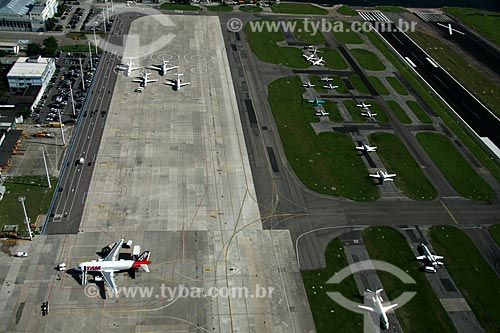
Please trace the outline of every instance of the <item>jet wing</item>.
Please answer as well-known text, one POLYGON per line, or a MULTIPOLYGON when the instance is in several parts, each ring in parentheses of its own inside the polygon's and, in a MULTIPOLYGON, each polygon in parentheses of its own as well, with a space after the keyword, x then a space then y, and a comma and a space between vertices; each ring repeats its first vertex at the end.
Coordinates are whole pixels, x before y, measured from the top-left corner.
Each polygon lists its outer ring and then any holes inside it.
POLYGON ((159 80, 155 79, 151 80, 148 79, 147 82, 149 83, 156 82, 159 80))
POLYGON ((113 248, 103 261, 116 261, 116 258, 121 247, 124 241, 124 239, 122 239, 116 243, 115 244, 113 248))
POLYGON ((388 306, 383 306, 383 311, 386 312, 387 312, 393 309, 399 305, 397 304, 393 304, 388 306))
POLYGON ((375 310, 371 307, 366 306, 362 305, 358 305, 358 308, 360 308, 364 310, 370 311, 371 312, 375 312, 375 310))
POLYGON ((386 177, 394 177, 397 175, 395 174, 387 174, 386 177))
POLYGON ((183 86, 189 85, 191 83, 189 82, 185 83, 180 83, 181 88, 183 86))
POLYGON ((152 65, 150 66, 149 66, 146 68, 158 71, 162 69, 161 68, 157 66, 152 65))
POLYGON ((137 70, 142 69, 142 67, 132 67, 131 66, 130 71, 134 71, 137 70))
POLYGON ((142 83, 145 81, 142 79, 135 79, 133 80, 131 81, 133 82, 137 82, 142 83))
POLYGON ((176 82, 174 81, 167 80, 165 84, 169 85, 170 86, 175 86, 176 84, 176 82))
POLYGON ((116 285, 114 281, 114 272, 112 271, 105 271, 101 272, 102 275, 107 284, 109 285, 112 290, 112 291, 114 294, 118 293, 118 291, 116 285))
POLYGON ((434 255, 434 259, 436 260, 440 260, 445 258, 442 256, 434 255))
POLYGON ((178 68, 180 66, 174 66, 170 67, 166 67, 165 71, 166 69, 166 71, 170 71, 178 68))
POLYGON ((423 254, 422 256, 418 256, 417 255, 416 260, 424 260, 426 258, 423 254))
POLYGON ((375 178, 380 178, 380 175, 378 174, 371 174, 368 176, 375 178))

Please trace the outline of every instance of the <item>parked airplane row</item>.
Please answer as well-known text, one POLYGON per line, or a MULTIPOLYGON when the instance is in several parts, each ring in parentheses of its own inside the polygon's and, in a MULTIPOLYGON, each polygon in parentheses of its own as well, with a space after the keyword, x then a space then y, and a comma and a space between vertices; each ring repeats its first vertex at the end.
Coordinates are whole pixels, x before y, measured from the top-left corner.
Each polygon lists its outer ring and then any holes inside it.
POLYGON ((318 57, 317 53, 321 52, 315 46, 313 49, 309 49, 307 50, 313 52, 310 54, 303 54, 303 57, 313 66, 324 66, 325 64, 325 59, 324 61, 323 57, 318 57))

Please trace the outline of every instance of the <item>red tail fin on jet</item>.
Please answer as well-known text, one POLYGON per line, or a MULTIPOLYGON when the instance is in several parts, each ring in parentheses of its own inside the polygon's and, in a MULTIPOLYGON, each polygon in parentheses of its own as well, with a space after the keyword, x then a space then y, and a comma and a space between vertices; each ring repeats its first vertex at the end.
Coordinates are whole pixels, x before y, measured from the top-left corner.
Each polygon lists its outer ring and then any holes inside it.
POLYGON ((134 268, 141 267, 144 271, 149 272, 149 268, 148 265, 151 264, 151 261, 149 261, 150 253, 150 251, 144 251, 134 263, 133 262, 132 268, 134 268))

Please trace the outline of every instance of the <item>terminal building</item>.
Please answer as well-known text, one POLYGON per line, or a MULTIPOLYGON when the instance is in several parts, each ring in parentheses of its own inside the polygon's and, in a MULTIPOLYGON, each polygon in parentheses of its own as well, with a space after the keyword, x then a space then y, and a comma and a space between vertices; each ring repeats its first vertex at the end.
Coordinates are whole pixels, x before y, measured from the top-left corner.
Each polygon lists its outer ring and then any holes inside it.
POLYGON ((57 11, 57 0, 0 0, 0 30, 15 31, 34 31, 38 32, 42 31, 46 31, 46 27, 45 23, 48 19, 53 17, 57 11))
POLYGON ((20 91, 32 86, 39 86, 40 88, 39 92, 34 101, 32 109, 36 106, 48 85, 55 71, 55 59, 51 58, 43 58, 40 56, 35 57, 19 57, 10 70, 7 75, 8 84, 11 91, 20 91))

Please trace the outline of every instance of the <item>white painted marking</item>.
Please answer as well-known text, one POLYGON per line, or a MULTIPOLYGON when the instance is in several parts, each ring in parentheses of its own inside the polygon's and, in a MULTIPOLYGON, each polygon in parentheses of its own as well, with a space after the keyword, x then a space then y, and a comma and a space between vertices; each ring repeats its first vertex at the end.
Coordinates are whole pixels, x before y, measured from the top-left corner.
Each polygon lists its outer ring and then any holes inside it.
POLYGON ((434 67, 437 68, 439 67, 437 63, 432 60, 431 58, 427 57, 426 56, 426 60, 434 67))
POLYGON ((415 68, 417 67, 413 61, 408 57, 404 57, 404 58, 411 66, 415 68))

